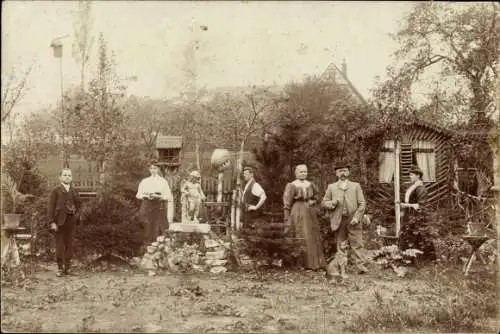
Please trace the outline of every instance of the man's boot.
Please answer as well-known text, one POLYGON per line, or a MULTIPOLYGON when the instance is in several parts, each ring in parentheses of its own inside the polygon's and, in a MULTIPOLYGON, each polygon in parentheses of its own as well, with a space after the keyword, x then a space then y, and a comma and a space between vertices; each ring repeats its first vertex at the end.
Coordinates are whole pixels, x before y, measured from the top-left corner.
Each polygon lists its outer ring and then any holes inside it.
POLYGON ((61 277, 64 276, 64 270, 63 261, 61 259, 57 259, 57 263, 58 269, 56 275, 57 277, 61 277))
POLYGON ((64 270, 64 274, 67 275, 72 275, 72 273, 70 269, 71 267, 70 262, 68 259, 66 262, 65 260, 64 270))

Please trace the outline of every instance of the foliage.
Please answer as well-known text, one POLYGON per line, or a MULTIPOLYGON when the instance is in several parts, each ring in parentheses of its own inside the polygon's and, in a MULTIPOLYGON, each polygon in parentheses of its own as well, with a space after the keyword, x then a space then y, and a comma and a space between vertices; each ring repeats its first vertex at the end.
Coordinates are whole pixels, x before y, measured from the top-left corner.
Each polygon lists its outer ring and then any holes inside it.
POLYGON ((115 194, 119 194, 129 201, 137 202, 136 195, 138 185, 141 179, 149 175, 147 165, 149 161, 142 153, 144 152, 142 146, 136 142, 130 142, 127 145, 116 150, 113 155, 113 159, 109 162, 110 182, 109 186, 115 194))
POLYGON ((279 94, 273 93, 265 89, 258 89, 254 87, 245 92, 239 94, 223 93, 216 93, 211 100, 203 105, 206 112, 208 122, 216 126, 209 134, 212 142, 232 150, 240 150, 242 142, 246 144, 253 138, 258 138, 266 128, 274 123, 273 114, 280 102, 281 98, 279 94))
POLYGON ((254 151, 256 159, 260 166, 259 170, 265 171, 258 179, 258 181, 265 190, 267 197, 264 210, 274 212, 278 212, 282 210, 282 199, 285 186, 288 180, 287 176, 288 172, 285 168, 287 165, 287 161, 284 161, 283 157, 278 150, 274 141, 275 140, 271 138, 265 140, 261 148, 254 151))
POLYGON ((76 228, 75 239, 75 251, 81 257, 88 255, 99 254, 103 255, 110 254, 125 257, 132 257, 138 255, 142 244, 143 234, 141 222, 137 215, 137 209, 133 202, 125 199, 119 195, 104 189, 99 193, 97 197, 85 203, 82 208, 82 215, 81 224, 76 228))
POLYGON ((423 252, 417 249, 408 249, 402 250, 396 245, 391 245, 389 246, 383 246, 378 250, 373 253, 373 260, 384 268, 392 268, 398 277, 404 277, 407 273, 406 267, 414 262, 419 255, 423 254, 423 252))
POLYGON ((99 58, 97 70, 94 77, 90 82, 87 92, 78 91, 66 97, 69 103, 65 103, 67 115, 60 115, 60 117, 67 117, 71 125, 72 142, 75 149, 88 160, 97 162, 103 171, 105 162, 109 160, 115 151, 124 144, 124 114, 122 100, 124 93, 125 87, 120 84, 115 68, 114 58, 108 54, 107 45, 101 33, 98 40, 99 52, 99 58))
POLYGON ((24 156, 17 156, 17 151, 8 149, 2 162, 4 169, 2 172, 2 212, 20 213, 24 210, 18 206, 21 204, 26 204, 28 199, 43 195, 45 188, 45 181, 34 166, 32 162, 28 160, 26 160, 24 156))
POLYGON ((34 65, 32 65, 19 76, 19 73, 16 73, 16 69, 12 68, 8 71, 2 71, 1 99, 1 120, 2 126, 12 114, 14 108, 22 98, 25 93, 27 88, 26 85, 29 76, 34 65))
POLYGON ((52 261, 53 259, 55 243, 53 233, 49 230, 48 203, 49 199, 47 194, 39 197, 34 201, 26 206, 23 218, 22 225, 26 226, 32 235, 31 244, 31 254, 41 259, 52 261))
POLYGON ((342 158, 346 160, 351 159, 353 175, 360 175, 357 159, 359 148, 355 141, 358 132, 372 122, 372 113, 368 107, 359 104, 343 86, 320 77, 307 77, 303 82, 288 84, 285 88, 284 93, 286 97, 283 103, 279 104, 272 116, 277 120, 268 130, 263 143, 256 153, 258 161, 266 171, 261 181, 271 193, 268 203, 272 207, 282 207, 282 193, 286 184, 294 178, 294 168, 297 164, 304 163, 308 165, 310 179, 322 190, 326 183, 334 181, 333 173, 329 170, 337 159, 342 158))
POLYGON ((388 79, 380 84, 374 92, 375 101, 382 113, 380 118, 387 119, 391 114, 408 112, 414 105, 412 86, 434 67, 438 66, 435 76, 435 82, 440 81, 444 78, 455 81, 455 85, 448 85, 457 89, 446 94, 451 97, 446 103, 440 103, 444 100, 438 98, 442 89, 437 85, 429 104, 438 113, 447 113, 436 119, 447 122, 457 120, 456 109, 468 114, 468 119, 490 117, 495 110, 493 100, 494 92, 493 85, 498 76, 495 70, 498 61, 497 52, 500 36, 497 28, 499 8, 498 4, 490 3, 472 4, 464 6, 452 6, 442 3, 418 3, 406 18, 402 27, 393 37, 400 47, 394 54, 398 63, 388 68, 388 79))
POLYGON ((125 126, 127 134, 127 142, 131 144, 140 145, 142 151, 140 154, 150 158, 155 154, 156 139, 159 134, 174 135, 181 135, 180 131, 181 127, 178 113, 175 106, 171 105, 168 101, 151 99, 152 98, 139 98, 135 96, 130 96, 126 101, 124 107, 125 126))
POLYGON ((91 1, 85 0, 80 0, 78 3, 78 9, 74 12, 75 17, 74 28, 75 41, 73 43, 73 57, 80 65, 80 85, 83 92, 85 89, 84 85, 85 83, 85 69, 89 59, 89 54, 93 44, 94 39, 91 33, 92 20, 91 9, 92 5, 91 1))
POLYGON ((4 172, 11 176, 18 186, 18 190, 22 193, 27 193, 39 196, 43 194, 46 189, 45 188, 46 180, 40 173, 36 166, 36 162, 31 159, 33 158, 26 155, 12 147, 12 149, 8 149, 3 158, 4 172))
POLYGON ((265 262, 269 264, 276 259, 282 259, 284 267, 294 267, 301 264, 302 257, 304 253, 304 249, 301 242, 289 237, 284 231, 283 218, 282 214, 276 214, 270 213, 260 219, 256 219, 252 221, 250 226, 245 226, 237 233, 240 239, 236 243, 236 247, 240 253, 248 256, 253 260, 259 262, 265 262))
POLYGON ((8 154, 13 155, 34 165, 45 159, 58 153, 57 133, 52 119, 46 110, 40 110, 24 117, 19 126, 14 132, 15 138, 6 145, 8 154))

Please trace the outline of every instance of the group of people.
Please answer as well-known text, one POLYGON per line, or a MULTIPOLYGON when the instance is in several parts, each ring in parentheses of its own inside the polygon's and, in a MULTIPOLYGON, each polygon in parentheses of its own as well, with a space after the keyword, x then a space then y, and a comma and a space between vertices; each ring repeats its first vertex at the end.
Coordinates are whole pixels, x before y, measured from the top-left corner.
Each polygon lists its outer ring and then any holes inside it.
MULTIPOLYGON (((295 166, 295 180, 286 185, 283 196, 284 222, 288 233, 303 242, 304 255, 303 266, 310 270, 318 270, 326 268, 327 263, 324 254, 317 208, 321 206, 328 210, 331 229, 335 234, 337 249, 341 249, 341 244, 348 241, 356 267, 361 274, 367 272, 362 251, 363 244, 362 239, 362 222, 366 206, 366 202, 360 184, 349 180, 349 164, 341 163, 334 167, 338 181, 329 185, 323 197, 321 197, 315 184, 307 180, 308 172, 307 166, 303 164, 295 166)), ((248 174, 247 183, 242 198, 245 223, 259 215, 259 210, 265 200, 265 192, 254 180, 252 167, 245 167, 243 172, 248 174), (251 186, 252 195, 247 189, 251 186)))
MULTIPOLYGON (((317 209, 321 206, 327 210, 331 229, 335 234, 338 253, 346 248, 347 244, 359 274, 368 272, 363 253, 363 239, 362 235, 363 219, 366 207, 366 201, 360 184, 350 180, 350 166, 345 163, 339 163, 334 168, 338 181, 329 185, 322 199, 317 188, 313 182, 307 180, 308 168, 303 164, 295 166, 295 180, 286 185, 283 196, 283 204, 285 227, 297 240, 302 240, 304 252, 304 268, 312 270, 327 269, 327 262, 324 254, 317 209)), ((60 175, 61 184, 53 189, 50 196, 48 211, 50 222, 50 228, 55 234, 56 247, 57 277, 71 274, 72 245, 75 226, 81 209, 81 200, 78 193, 72 186, 72 174, 70 169, 63 168, 60 175)), ((150 176, 140 181, 136 197, 142 201, 139 214, 144 224, 144 238, 145 244, 152 242, 165 231, 167 217, 165 201, 173 201, 173 195, 167 180, 160 175, 160 169, 157 162, 153 161, 149 165, 150 176)), ((243 168, 243 176, 245 183, 241 196, 243 224, 247 224, 253 220, 262 217, 264 204, 267 198, 265 191, 255 178, 255 167, 248 165, 243 168)), ((422 172, 417 167, 411 171, 412 184, 406 192, 404 202, 400 204, 406 218, 413 216, 422 209, 427 197, 426 189, 421 180, 422 172)), ((188 184, 184 184, 183 191, 187 194, 194 192, 201 193, 198 201, 205 197, 199 185, 199 173, 192 174, 188 184)), ((189 207, 191 213, 199 204, 195 207, 189 207)))
MULTIPOLYGON (((349 179, 350 173, 350 165, 344 162, 340 162, 335 165, 334 170, 337 177, 337 181, 328 185, 325 194, 321 197, 315 184, 307 180, 308 169, 305 164, 297 165, 295 169, 295 180, 286 185, 283 195, 284 222, 288 233, 297 239, 302 241, 304 252, 303 267, 309 270, 318 270, 325 269, 329 275, 342 274, 335 265, 344 262, 349 252, 359 275, 368 272, 366 261, 363 250, 363 224, 365 220, 366 201, 360 184, 349 179), (331 231, 335 234, 336 256, 328 263, 324 253, 318 214, 320 206, 327 210, 331 231), (329 268, 335 272, 329 273, 329 268)), ((422 181, 423 172, 417 167, 410 170, 411 185, 406 191, 403 203, 395 202, 400 206, 403 219, 403 227, 401 233, 401 246, 405 249, 410 247, 425 248, 425 252, 433 252, 429 248, 429 243, 425 236, 420 233, 417 225, 422 221, 424 206, 427 199, 427 191, 422 181)), ((264 190, 253 178, 254 168, 248 166, 243 169, 246 182, 242 197, 245 225, 262 214, 262 207, 266 197, 264 190)))

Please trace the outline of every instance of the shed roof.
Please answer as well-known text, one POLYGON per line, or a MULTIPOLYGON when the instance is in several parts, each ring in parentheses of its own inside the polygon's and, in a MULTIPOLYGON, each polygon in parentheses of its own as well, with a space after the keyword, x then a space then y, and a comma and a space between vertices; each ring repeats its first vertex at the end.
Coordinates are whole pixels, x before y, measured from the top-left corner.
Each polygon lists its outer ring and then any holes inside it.
MULTIPOLYGON (((438 132, 447 137, 452 137, 456 135, 455 132, 421 119, 417 119, 405 122, 397 125, 397 128, 412 126, 419 126, 427 129, 433 131, 438 132)), ((390 132, 392 127, 396 125, 374 125, 363 130, 358 133, 356 137, 362 140, 373 137, 385 132, 390 132)))
POLYGON ((159 149, 178 148, 182 148, 182 136, 172 136, 158 135, 156 141, 156 148, 159 149))

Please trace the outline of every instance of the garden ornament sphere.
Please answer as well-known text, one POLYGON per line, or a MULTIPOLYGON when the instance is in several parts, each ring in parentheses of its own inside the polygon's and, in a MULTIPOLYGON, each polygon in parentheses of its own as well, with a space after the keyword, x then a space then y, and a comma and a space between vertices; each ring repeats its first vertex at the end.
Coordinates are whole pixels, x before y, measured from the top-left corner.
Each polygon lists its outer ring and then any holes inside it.
POLYGON ((218 170, 221 171, 225 170, 229 168, 231 164, 230 156, 231 158, 231 156, 228 150, 224 149, 215 149, 212 154, 211 161, 212 166, 218 170))

